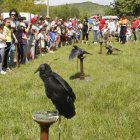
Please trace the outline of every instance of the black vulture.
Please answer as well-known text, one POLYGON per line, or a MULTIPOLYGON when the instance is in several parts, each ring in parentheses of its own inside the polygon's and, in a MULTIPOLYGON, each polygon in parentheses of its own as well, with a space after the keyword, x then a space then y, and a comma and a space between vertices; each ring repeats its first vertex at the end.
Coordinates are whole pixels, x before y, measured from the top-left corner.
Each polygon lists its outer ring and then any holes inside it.
POLYGON ((109 45, 106 47, 107 51, 108 49, 107 54, 111 54, 115 51, 118 51, 116 52, 120 51, 122 51, 116 48, 114 48, 110 45, 109 45))
POLYGON ((75 102, 76 97, 72 89, 66 81, 60 76, 56 73, 52 71, 51 67, 47 64, 41 64, 38 68, 35 73, 39 71, 40 78, 43 80, 45 88, 45 91, 48 98, 51 99, 52 102, 58 111, 59 113, 59 115, 61 115, 68 119, 73 117, 76 113, 75 112, 74 100, 75 102))
POLYGON ((92 55, 92 54, 82 49, 75 45, 76 46, 72 46, 74 47, 71 51, 69 58, 71 60, 75 58, 76 57, 80 58, 81 57, 85 54, 89 54, 92 55))

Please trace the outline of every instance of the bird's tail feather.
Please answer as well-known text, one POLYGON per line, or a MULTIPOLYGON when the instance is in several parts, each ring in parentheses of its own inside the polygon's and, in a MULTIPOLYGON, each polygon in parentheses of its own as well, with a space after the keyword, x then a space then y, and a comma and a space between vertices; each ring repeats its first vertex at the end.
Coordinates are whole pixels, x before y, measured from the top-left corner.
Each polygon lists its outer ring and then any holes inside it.
POLYGON ((122 51, 117 48, 113 48, 113 51, 122 51))
POLYGON ((59 114, 63 116, 68 119, 72 118, 76 113, 75 111, 75 107, 73 103, 69 103, 61 104, 59 103, 57 106, 57 108, 59 112, 59 114))

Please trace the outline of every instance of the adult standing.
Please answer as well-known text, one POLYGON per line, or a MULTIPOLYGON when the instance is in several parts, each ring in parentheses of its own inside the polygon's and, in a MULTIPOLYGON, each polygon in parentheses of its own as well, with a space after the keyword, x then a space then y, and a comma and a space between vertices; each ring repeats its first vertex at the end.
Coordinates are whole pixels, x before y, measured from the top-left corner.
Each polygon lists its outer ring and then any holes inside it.
POLYGON ((134 41, 137 42, 138 40, 138 33, 140 25, 140 20, 139 20, 136 18, 135 17, 132 23, 132 32, 134 36, 134 41))
POLYGON ((12 67, 14 64, 15 50, 17 49, 15 49, 17 41, 18 43, 16 36, 15 38, 15 33, 17 29, 17 21, 16 20, 18 16, 18 13, 16 9, 11 9, 9 13, 10 19, 10 25, 13 36, 11 37, 13 37, 12 40, 11 49, 10 47, 9 56, 10 57, 9 61, 10 59, 9 63, 12 67))
POLYGON ((89 24, 87 18, 84 18, 83 21, 82 34, 82 45, 84 42, 86 37, 86 44, 88 44, 88 38, 89 28, 89 24))
POLYGON ((100 15, 99 18, 99 27, 101 39, 103 43, 105 42, 104 37, 104 33, 103 35, 105 25, 106 23, 105 19, 100 15))
POLYGON ((5 18, 4 21, 4 25, 5 23, 4 28, 4 33, 6 37, 6 44, 7 46, 5 48, 4 61, 3 65, 3 69, 4 71, 9 70, 8 63, 9 53, 11 45, 12 39, 11 35, 12 37, 12 31, 10 27, 10 19, 9 18, 5 18))
POLYGON ((93 22, 93 32, 94 40, 94 44, 97 44, 98 42, 99 28, 99 22, 98 18, 95 18, 93 22))
POLYGON ((47 27, 46 26, 47 30, 48 31, 49 31, 51 27, 50 17, 48 16, 46 16, 45 23, 47 27))
POLYGON ((3 63, 4 57, 4 53, 6 45, 6 38, 3 32, 3 25, 0 25, 0 74, 6 74, 6 72, 2 70, 3 63))
POLYGON ((125 44, 126 40, 126 32, 127 28, 128 20, 125 14, 123 14, 119 22, 120 26, 120 42, 123 44, 125 44))

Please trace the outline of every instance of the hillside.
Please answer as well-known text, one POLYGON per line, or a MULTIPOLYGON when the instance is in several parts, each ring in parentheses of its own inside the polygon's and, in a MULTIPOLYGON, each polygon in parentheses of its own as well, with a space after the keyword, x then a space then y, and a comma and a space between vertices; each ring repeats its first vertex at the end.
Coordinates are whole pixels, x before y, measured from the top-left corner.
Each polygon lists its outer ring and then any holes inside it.
POLYGON ((111 7, 107 6, 101 5, 95 3, 89 2, 85 2, 81 3, 78 3, 68 4, 69 7, 75 7, 79 9, 77 10, 79 10, 81 15, 84 13, 88 13, 89 16, 97 14, 105 15, 105 11, 111 7))

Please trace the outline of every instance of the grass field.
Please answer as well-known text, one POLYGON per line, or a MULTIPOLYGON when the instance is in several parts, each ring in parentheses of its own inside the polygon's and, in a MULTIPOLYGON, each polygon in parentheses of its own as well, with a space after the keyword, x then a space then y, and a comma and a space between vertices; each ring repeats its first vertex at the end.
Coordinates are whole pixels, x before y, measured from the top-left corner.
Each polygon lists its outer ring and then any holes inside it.
MULTIPOLYGON (((10 72, 6 75, 0 75, 0 102, 1 100, 0 109, 0 140, 40 140, 40 129, 37 123, 33 121, 32 114, 37 111, 52 110, 54 109, 54 107, 49 99, 45 97, 45 92, 43 83, 37 74, 33 73, 41 63, 47 63, 51 65, 52 69, 64 78, 68 82, 75 92, 77 99, 75 103, 76 111, 76 116, 69 120, 62 118, 61 127, 61 140, 140 140, 140 49, 140 43, 135 44, 131 42, 121 46, 118 42, 112 42, 113 46, 123 50, 115 55, 106 55, 107 50, 103 47, 103 53, 99 55, 99 45, 94 45, 91 41, 88 46, 84 45, 80 46, 93 54, 86 57, 84 61, 84 66, 85 74, 90 76, 91 80, 87 81, 72 80, 68 79, 73 75, 78 72, 80 68, 77 69, 77 58, 72 61, 67 60, 71 50, 71 46, 61 48, 54 53, 56 54, 47 54, 44 56, 39 56, 39 58, 25 65, 23 65, 19 68, 14 68, 12 72, 10 72)), ((50 129, 50 140, 58 140, 58 123, 54 123, 50 129)))

